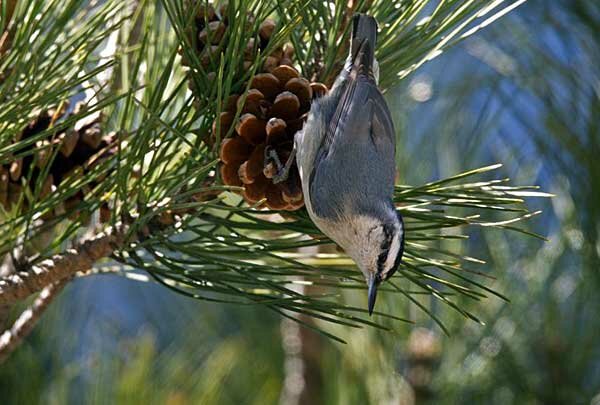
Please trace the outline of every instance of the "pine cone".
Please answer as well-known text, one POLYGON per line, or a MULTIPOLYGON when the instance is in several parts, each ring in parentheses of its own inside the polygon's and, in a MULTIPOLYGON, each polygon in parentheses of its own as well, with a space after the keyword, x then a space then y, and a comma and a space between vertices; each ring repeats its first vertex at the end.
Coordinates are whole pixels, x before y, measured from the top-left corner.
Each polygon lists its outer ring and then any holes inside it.
POLYGON ((296 210, 303 207, 304 203, 298 170, 294 164, 287 179, 284 183, 274 184, 271 179, 277 170, 272 164, 264 166, 265 147, 274 148, 283 165, 292 151, 294 134, 303 127, 313 98, 321 96, 327 92, 327 87, 320 83, 310 83, 291 66, 280 64, 268 73, 261 73, 254 76, 249 90, 244 97, 232 96, 227 105, 227 109, 215 121, 213 128, 214 134, 218 123, 221 134, 226 134, 231 126, 235 128, 233 136, 222 141, 220 150, 221 166, 220 171, 223 184, 244 187, 243 196, 248 203, 255 204, 266 197, 266 207, 276 210, 296 210), (237 122, 232 122, 238 108, 241 114, 237 122))
MULTIPOLYGON (((266 147, 274 148, 283 165, 291 152, 294 134, 303 127, 313 98, 325 94, 329 89, 322 83, 311 83, 293 68, 294 48, 289 44, 273 50, 267 57, 250 84, 250 89, 244 96, 232 95, 225 101, 223 111, 213 122, 211 134, 205 141, 211 146, 220 141, 220 157, 222 161, 220 172, 222 182, 227 185, 244 187, 243 196, 248 203, 254 204, 266 198, 266 207, 277 210, 296 210, 304 205, 298 170, 293 166, 287 181, 276 185, 271 180, 277 169, 271 165, 264 167, 264 152, 266 147), (234 122, 235 116, 239 110, 239 119, 234 122), (231 129, 232 136, 224 139, 231 129)), ((188 0, 189 10, 197 10, 193 23, 188 29, 188 38, 200 62, 210 78, 215 78, 221 52, 228 46, 228 19, 227 6, 223 5, 218 9, 200 0, 188 0)), ((248 42, 244 56, 244 65, 239 74, 244 74, 256 59, 259 49, 263 54, 276 29, 275 21, 266 18, 260 25, 257 35, 248 42)), ((201 105, 202 97, 190 76, 189 86, 196 99, 196 106, 201 105)), ((248 13, 248 30, 254 22, 254 17, 248 13)), ((181 64, 189 67, 189 62, 184 57, 181 64)))
MULTIPOLYGON (((63 180, 72 176, 82 175, 104 159, 115 153, 114 145, 116 137, 114 133, 104 135, 101 125, 102 117, 100 113, 89 115, 76 122, 74 126, 55 136, 52 140, 46 139, 18 152, 22 153, 35 148, 37 151, 24 157, 13 160, 4 165, 0 165, 0 202, 7 210, 11 209, 19 200, 24 190, 24 186, 33 191, 37 179, 44 169, 49 170, 40 192, 41 199, 56 189, 63 180)), ((61 110, 44 110, 22 130, 15 141, 23 140, 35 136, 53 126, 55 122, 65 117, 66 106, 61 110)), ((81 190, 66 201, 63 207, 52 214, 58 214, 64 209, 67 213, 85 198, 85 193, 95 184, 91 184, 85 189, 81 190)), ((75 108, 73 114, 79 113, 85 106, 79 103, 75 108)))
MULTIPOLYGON (((227 31, 229 26, 227 4, 222 4, 217 10, 211 3, 207 3, 203 0, 187 0, 187 7, 191 10, 197 10, 191 26, 187 30, 188 39, 210 81, 215 80, 220 60, 220 53, 225 51, 228 45, 228 38, 227 31)), ((244 62, 239 71, 240 75, 244 74, 256 59, 259 50, 263 55, 275 30, 276 24, 272 19, 265 19, 260 25, 256 36, 249 39, 244 52, 244 62)), ((275 49, 268 57, 262 69, 266 70, 270 65, 273 69, 286 59, 291 65, 291 57, 284 54, 282 47, 275 49)), ((190 76, 188 85, 195 97, 195 106, 201 105, 202 96, 190 76)), ((250 30, 255 19, 252 14, 248 12, 247 19, 248 30, 250 30)), ((181 48, 182 64, 186 66, 191 66, 181 48)), ((234 81, 240 78, 236 77, 234 81)))

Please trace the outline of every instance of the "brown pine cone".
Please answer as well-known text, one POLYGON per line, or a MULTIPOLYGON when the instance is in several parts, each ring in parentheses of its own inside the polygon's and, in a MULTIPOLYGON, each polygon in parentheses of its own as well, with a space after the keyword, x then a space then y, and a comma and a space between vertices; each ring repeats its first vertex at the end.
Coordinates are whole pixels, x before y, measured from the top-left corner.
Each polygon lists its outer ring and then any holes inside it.
MULTIPOLYGON (((0 166, 0 203, 7 209, 11 209, 19 200, 24 191, 23 184, 33 192, 38 178, 43 170, 47 169, 48 173, 42 185, 40 192, 40 199, 53 192, 63 180, 82 174, 116 153, 114 146, 116 139, 115 134, 104 134, 101 124, 103 118, 101 114, 97 113, 87 116, 76 122, 74 126, 55 136, 37 142, 33 145, 18 151, 17 154, 32 152, 23 157, 13 159, 0 166)), ((51 110, 43 111, 24 128, 17 136, 16 141, 27 139, 47 130, 58 121, 68 116, 65 105, 61 110, 51 110)), ((64 203, 71 208, 85 198, 85 193, 90 191, 81 189, 76 195, 64 203)), ((74 107, 74 113, 80 112, 86 106, 79 104, 74 107)))
POLYGON ((324 95, 327 91, 327 87, 320 83, 311 83, 300 75, 296 69, 288 65, 280 64, 268 72, 256 74, 251 83, 249 91, 243 96, 234 95, 230 98, 236 102, 226 102, 227 108, 215 122, 214 129, 218 119, 221 133, 226 134, 232 125, 234 127, 233 136, 222 140, 220 149, 221 167, 221 180, 227 185, 244 187, 243 197, 250 204, 255 204, 266 197, 265 207, 275 210, 296 210, 303 207, 304 203, 298 170, 294 164, 287 180, 279 184, 274 184, 271 179, 276 174, 277 168, 271 163, 265 167, 264 163, 265 147, 274 148, 281 162, 285 163, 291 152, 295 133, 302 128, 307 116, 312 99, 324 95), (237 109, 241 111, 237 122, 232 121, 237 109))
MULTIPOLYGON (((293 67, 294 48, 289 44, 271 51, 253 78, 248 91, 242 95, 231 95, 223 102, 223 110, 213 122, 211 134, 205 141, 211 146, 218 142, 220 146, 219 153, 222 162, 219 170, 222 183, 226 185, 244 187, 243 197, 251 205, 265 199, 267 208, 281 210, 295 210, 301 208, 304 204, 298 171, 294 165, 286 182, 275 185, 271 180, 277 169, 271 165, 264 167, 264 152, 267 147, 274 148, 283 165, 291 152, 294 134, 303 127, 313 98, 323 96, 329 89, 322 83, 311 83, 293 67)), ((217 9, 210 3, 199 0, 187 0, 187 6, 196 12, 193 22, 187 31, 189 42, 211 81, 215 79, 221 52, 228 46, 228 14, 226 5, 217 9)), ((244 54, 244 60, 240 75, 244 74, 256 59, 259 50, 264 53, 276 29, 276 23, 269 18, 260 23, 257 33, 248 41, 244 54)), ((202 96, 190 76, 189 86, 195 97, 195 105, 200 107, 202 96)), ((247 14, 249 31, 254 22, 253 15, 247 14)), ((184 56, 182 63, 186 66, 191 65, 184 56)))

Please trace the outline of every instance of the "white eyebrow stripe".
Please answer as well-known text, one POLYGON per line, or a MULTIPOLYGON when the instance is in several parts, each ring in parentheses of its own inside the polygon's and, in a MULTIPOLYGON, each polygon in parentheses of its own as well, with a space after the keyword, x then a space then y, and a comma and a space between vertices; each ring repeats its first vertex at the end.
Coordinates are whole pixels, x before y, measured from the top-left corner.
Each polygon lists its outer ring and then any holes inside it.
POLYGON ((395 263, 395 260, 399 252, 401 246, 400 241, 400 233, 396 232, 394 235, 392 243, 388 252, 383 271, 384 279, 386 274, 390 271, 392 267, 395 263))

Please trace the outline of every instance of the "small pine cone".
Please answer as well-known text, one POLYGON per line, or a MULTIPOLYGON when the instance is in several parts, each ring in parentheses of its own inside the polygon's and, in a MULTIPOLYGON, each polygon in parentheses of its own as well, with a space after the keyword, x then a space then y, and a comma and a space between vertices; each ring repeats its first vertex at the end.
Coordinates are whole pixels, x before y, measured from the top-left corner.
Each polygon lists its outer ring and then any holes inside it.
MULTIPOLYGON (((222 135, 233 126, 233 136, 221 142, 220 157, 223 163, 220 168, 222 182, 226 185, 244 187, 242 195, 247 202, 253 205, 266 198, 264 207, 274 210, 296 210, 304 207, 304 202, 298 169, 293 166, 286 181, 275 185, 272 180, 278 169, 272 161, 265 166, 265 150, 267 146, 275 151, 282 164, 285 164, 291 152, 295 133, 300 130, 306 120, 312 99, 324 95, 327 91, 327 87, 320 83, 311 83, 291 66, 278 64, 269 72, 256 74, 252 80, 249 91, 242 96, 232 95, 225 103, 225 111, 212 123, 214 132, 218 122, 222 135), (230 121, 238 109, 241 114, 236 123, 230 121)), ((293 47, 283 49, 282 55, 293 56, 293 47)))
MULTIPOLYGON (((231 186, 244 187, 243 196, 248 203, 255 204, 266 198, 266 206, 272 209, 296 210, 304 206, 298 171, 294 167, 287 181, 276 185, 271 180, 278 168, 271 164, 265 167, 265 149, 269 147, 275 150, 282 164, 286 162, 292 148, 295 133, 300 130, 306 120, 312 98, 321 96, 327 92, 327 87, 320 83, 311 83, 293 67, 294 49, 290 43, 281 47, 271 48, 249 85, 249 91, 242 95, 232 94, 223 103, 222 110, 214 120, 210 136, 202 137, 209 147, 220 141, 219 154, 222 162, 219 168, 220 177, 223 184, 231 186)), ((191 10, 195 10, 195 18, 185 32, 194 51, 206 71, 206 76, 211 82, 216 80, 216 68, 221 54, 229 45, 228 25, 229 11, 227 5, 222 5, 217 10, 208 2, 201 0, 187 0, 186 6, 191 10)), ((269 18, 258 23, 258 32, 253 32, 243 49, 243 62, 238 76, 233 78, 235 83, 255 64, 259 52, 263 54, 277 29, 277 23, 269 18)), ((193 104, 199 108, 206 105, 202 101, 202 91, 190 77, 190 88, 195 97, 193 104)), ((257 26, 252 15, 248 14, 246 19, 248 24, 247 29, 252 30, 257 26)), ((182 60, 183 65, 188 65, 188 61, 182 60)))
MULTIPOLYGON (((17 202, 24 191, 22 183, 29 181, 25 186, 33 192, 41 169, 49 171, 40 188, 40 198, 44 198, 58 188, 65 179, 83 175, 101 161, 105 160, 116 153, 116 148, 113 147, 117 140, 115 135, 104 135, 101 123, 104 117, 99 113, 93 113, 79 120, 71 127, 60 133, 56 137, 43 139, 17 152, 32 152, 24 157, 9 161, 7 167, 0 169, 0 203, 6 207, 10 207, 17 202), (33 176, 28 175, 33 172, 33 176)), ((17 136, 15 141, 25 140, 51 128, 57 121, 68 118, 65 105, 64 108, 41 111, 17 136)), ((85 110, 85 105, 80 103, 74 107, 74 113, 79 113, 85 110)), ((82 189, 77 194, 80 201, 90 190, 82 189)), ((43 218, 50 219, 52 215, 43 218)))
MULTIPOLYGON (((227 4, 220 5, 217 11, 211 3, 200 0, 186 0, 186 7, 190 10, 196 10, 195 17, 190 22, 190 26, 186 27, 185 32, 188 40, 192 47, 191 51, 197 56, 207 76, 208 83, 214 82, 220 61, 220 54, 226 51, 230 44, 228 32, 229 26, 229 17, 227 4)), ((249 12, 246 16, 247 30, 252 32, 243 52, 243 61, 232 82, 238 81, 250 68, 260 53, 264 54, 275 31, 277 26, 276 22, 268 18, 261 22, 258 27, 258 31, 255 32, 254 16, 249 12)), ((273 49, 267 57, 268 63, 263 69, 264 73, 270 70, 269 66, 276 67, 285 54, 284 48, 273 49)), ((190 77, 188 86, 195 96, 194 105, 200 108, 204 104, 200 101, 203 97, 203 91, 197 87, 190 77)), ((179 52, 182 56, 182 65, 190 66, 189 53, 184 52, 184 49, 180 48, 179 52)))

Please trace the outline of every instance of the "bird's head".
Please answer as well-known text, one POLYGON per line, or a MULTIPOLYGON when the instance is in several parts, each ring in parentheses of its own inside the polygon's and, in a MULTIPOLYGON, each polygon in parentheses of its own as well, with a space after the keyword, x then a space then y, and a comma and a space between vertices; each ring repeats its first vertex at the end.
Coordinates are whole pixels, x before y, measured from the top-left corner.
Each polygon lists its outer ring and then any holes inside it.
POLYGON ((348 237, 341 244, 345 251, 357 264, 364 276, 368 287, 368 304, 369 314, 372 314, 377 294, 377 289, 382 282, 390 278, 396 271, 402 258, 404 249, 404 228, 402 218, 395 209, 382 215, 362 215, 345 222, 345 227, 352 228, 347 232, 348 237))

